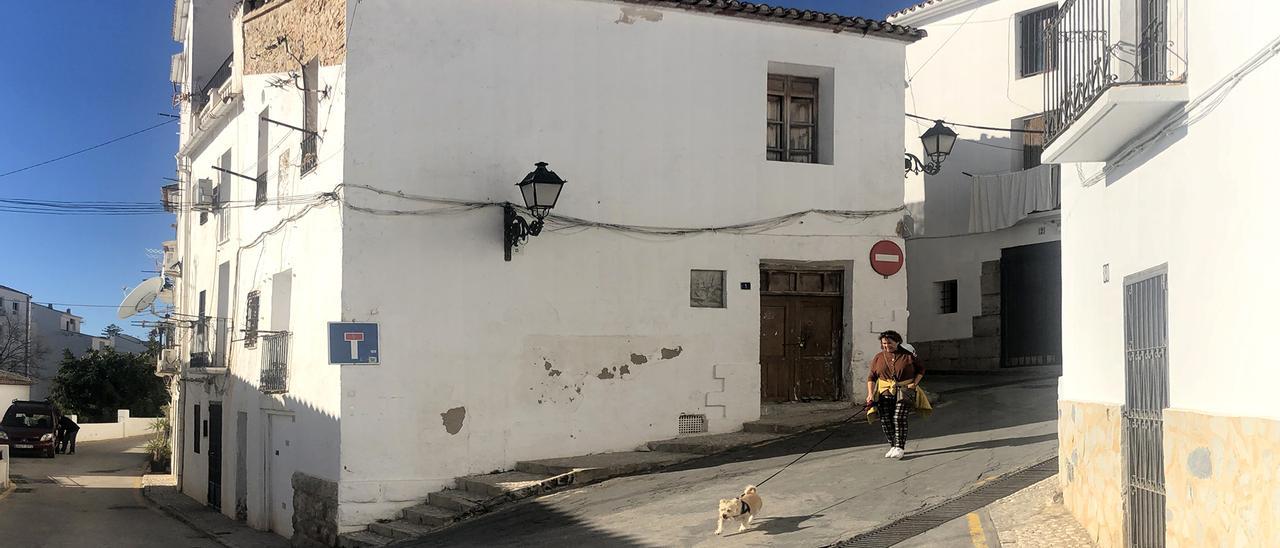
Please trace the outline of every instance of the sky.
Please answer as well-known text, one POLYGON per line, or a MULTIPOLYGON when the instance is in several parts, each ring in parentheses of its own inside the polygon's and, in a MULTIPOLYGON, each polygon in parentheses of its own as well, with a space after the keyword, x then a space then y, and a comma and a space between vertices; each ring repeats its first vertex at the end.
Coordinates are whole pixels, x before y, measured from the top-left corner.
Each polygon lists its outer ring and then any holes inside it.
MULTIPOLYGON (((177 114, 169 77, 170 56, 182 47, 171 39, 172 0, 48 0, 27 3, 0 19, 0 159, 0 175, 135 132, 168 120, 160 114, 177 114)), ((0 284, 31 294, 35 302, 50 303, 84 317, 82 332, 96 335, 113 322, 136 336, 145 337, 145 330, 116 317, 116 307, 129 289, 151 276, 158 265, 147 252, 174 238, 173 215, 123 216, 56 216, 0 212, 0 284)), ((0 178, 0 199, 158 202, 165 177, 174 177, 178 127, 175 122, 64 160, 0 178)), ((768 4, 878 18, 916 2, 909 0, 770 0, 768 4)))

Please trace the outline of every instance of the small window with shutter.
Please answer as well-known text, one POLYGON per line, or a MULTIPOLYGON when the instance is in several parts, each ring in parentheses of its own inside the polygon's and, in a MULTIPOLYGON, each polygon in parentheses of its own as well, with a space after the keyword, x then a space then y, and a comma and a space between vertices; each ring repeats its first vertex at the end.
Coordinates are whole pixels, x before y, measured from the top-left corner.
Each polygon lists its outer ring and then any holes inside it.
POLYGON ((818 163, 818 79, 776 74, 769 74, 767 88, 767 121, 766 154, 768 160, 807 163, 818 163))

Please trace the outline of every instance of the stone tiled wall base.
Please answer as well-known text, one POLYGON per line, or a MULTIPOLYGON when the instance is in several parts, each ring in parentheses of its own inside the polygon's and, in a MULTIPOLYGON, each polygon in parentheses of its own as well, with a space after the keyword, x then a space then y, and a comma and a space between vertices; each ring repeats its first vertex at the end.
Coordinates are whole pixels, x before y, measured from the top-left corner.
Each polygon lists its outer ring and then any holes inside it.
POLYGON ((289 52, 305 63, 317 55, 322 66, 340 65, 345 61, 347 0, 274 0, 245 16, 243 33, 245 74, 269 74, 293 71, 301 74, 301 68, 296 59, 290 59, 289 52), (277 40, 283 36, 289 43, 289 51, 277 40))
POLYGON ((294 490, 293 505, 293 528, 292 545, 301 548, 328 548, 336 545, 338 530, 337 521, 338 499, 338 483, 295 471, 292 477, 292 485, 294 490))
POLYGON ((1124 546, 1124 472, 1121 448, 1122 424, 1121 408, 1117 405, 1060 400, 1058 425, 1060 465, 1059 477, 1062 485, 1064 505, 1086 529, 1095 544, 1102 548, 1124 546))
POLYGON ((1280 546, 1280 421, 1257 418, 1216 416, 1189 411, 1169 409, 1164 412, 1166 492, 1166 540, 1169 547, 1235 547, 1280 546))

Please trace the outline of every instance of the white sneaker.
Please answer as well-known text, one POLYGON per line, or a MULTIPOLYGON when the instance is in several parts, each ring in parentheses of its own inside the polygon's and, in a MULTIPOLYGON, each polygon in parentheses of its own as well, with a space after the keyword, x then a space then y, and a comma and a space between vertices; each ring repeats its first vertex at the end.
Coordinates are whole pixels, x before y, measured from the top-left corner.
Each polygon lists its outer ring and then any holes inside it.
POLYGON ((895 448, 894 450, 894 454, 892 458, 899 459, 901 459, 905 454, 905 450, 902 448, 895 448))
POLYGON ((896 454, 897 448, 892 446, 884 456, 886 458, 894 458, 895 454, 896 454))

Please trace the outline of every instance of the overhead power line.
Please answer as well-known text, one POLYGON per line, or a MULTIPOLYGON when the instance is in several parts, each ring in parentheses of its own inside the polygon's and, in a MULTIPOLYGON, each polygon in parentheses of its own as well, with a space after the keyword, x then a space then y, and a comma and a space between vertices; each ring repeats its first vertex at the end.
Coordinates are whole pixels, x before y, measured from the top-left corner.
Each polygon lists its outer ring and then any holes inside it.
POLYGON ((1020 133, 1043 134, 1046 132, 1040 130, 1031 130, 1002 127, 983 126, 953 122, 941 119, 921 116, 910 113, 903 113, 908 117, 922 120, 933 121, 939 121, 944 124, 970 128, 997 131, 1020 133))
POLYGON ((175 122, 177 118, 171 118, 162 122, 134 132, 66 154, 57 157, 20 168, 5 172, 0 174, 0 178, 19 173, 59 161, 112 144, 166 125, 175 122))

